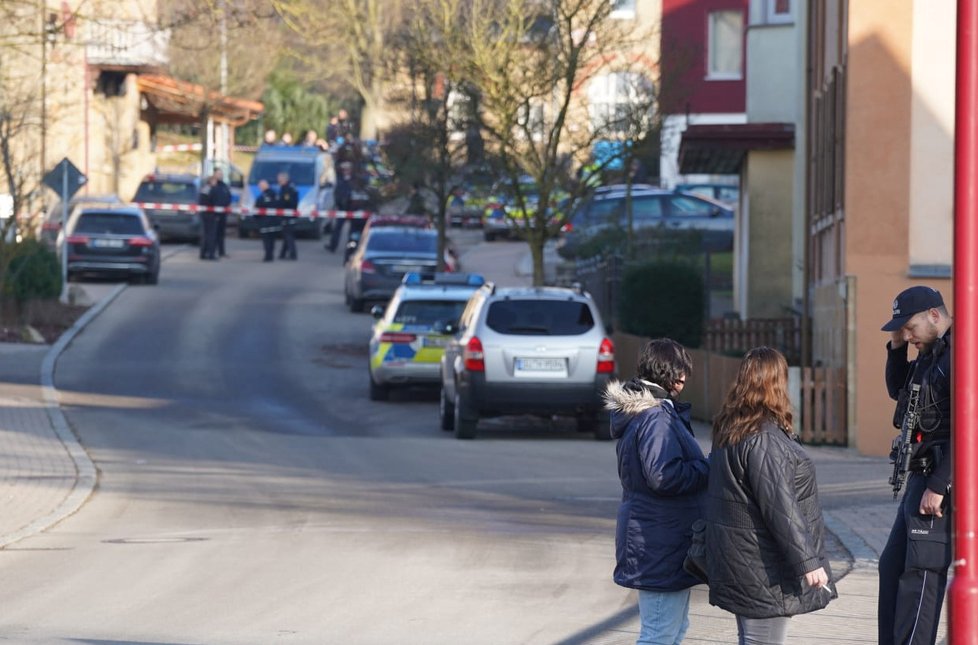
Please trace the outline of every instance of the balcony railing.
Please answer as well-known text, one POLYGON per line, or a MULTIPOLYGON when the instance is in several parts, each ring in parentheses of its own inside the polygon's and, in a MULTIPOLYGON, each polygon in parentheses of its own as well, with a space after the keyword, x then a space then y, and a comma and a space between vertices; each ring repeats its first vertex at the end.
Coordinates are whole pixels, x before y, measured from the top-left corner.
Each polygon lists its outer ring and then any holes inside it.
POLYGON ((143 67, 159 67, 168 64, 169 31, 141 21, 101 20, 86 20, 84 33, 88 63, 94 65, 105 65, 143 67))

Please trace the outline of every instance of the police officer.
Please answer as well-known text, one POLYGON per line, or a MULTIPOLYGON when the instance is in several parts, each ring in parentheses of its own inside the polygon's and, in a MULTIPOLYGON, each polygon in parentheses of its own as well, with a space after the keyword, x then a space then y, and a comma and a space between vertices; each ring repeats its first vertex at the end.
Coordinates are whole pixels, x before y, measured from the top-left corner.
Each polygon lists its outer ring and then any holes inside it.
MULTIPOLYGON (((200 215, 200 220, 202 227, 199 251, 199 256, 201 260, 216 260, 216 239, 217 223, 216 214, 211 211, 205 209, 200 215)), ((211 177, 206 182, 202 188, 198 198, 198 204, 205 207, 211 206, 210 192, 213 187, 213 178, 211 177)))
MULTIPOLYGON (((260 215, 258 221, 264 249, 264 262, 272 262, 274 258, 274 249, 276 236, 282 229, 278 217, 273 215, 260 215)), ((278 208, 278 195, 275 190, 271 188, 266 180, 262 179, 258 181, 259 194, 255 201, 255 207, 260 208, 278 208)))
POLYGON ((936 639, 951 558, 951 413, 951 320, 939 291, 925 286, 915 286, 900 292, 893 304, 892 318, 881 329, 892 333, 888 344, 885 377, 888 394, 898 402, 893 424, 900 428, 908 406, 908 393, 914 383, 920 385, 918 404, 919 424, 913 432, 911 460, 905 492, 889 537, 879 561, 880 576, 878 618, 879 644, 912 645, 933 644, 936 639), (908 345, 916 347, 916 359, 908 361, 908 345))
MULTIPOLYGON (((353 167, 352 162, 345 161, 340 164, 340 172, 333 191, 334 207, 337 211, 352 211, 352 197, 354 188, 353 167)), ((328 249, 332 252, 336 251, 342 232, 344 220, 337 218, 332 222, 332 226, 328 249)))
MULTIPOLYGON (((277 178, 279 188, 277 197, 278 207, 285 209, 296 209, 298 205, 298 196, 297 189, 291 181, 287 172, 279 172, 277 178)), ((296 217, 294 213, 285 217, 282 224, 282 232, 283 242, 278 259, 286 259, 297 260, 297 255, 294 230, 296 217)))
MULTIPOLYGON (((230 188, 223 180, 223 171, 219 168, 214 171, 211 182, 211 187, 209 193, 209 201, 210 205, 215 207, 226 208, 231 205, 232 199, 230 188)), ((221 257, 227 257, 225 246, 226 231, 228 215, 227 211, 226 210, 216 213, 215 250, 216 254, 221 257)))

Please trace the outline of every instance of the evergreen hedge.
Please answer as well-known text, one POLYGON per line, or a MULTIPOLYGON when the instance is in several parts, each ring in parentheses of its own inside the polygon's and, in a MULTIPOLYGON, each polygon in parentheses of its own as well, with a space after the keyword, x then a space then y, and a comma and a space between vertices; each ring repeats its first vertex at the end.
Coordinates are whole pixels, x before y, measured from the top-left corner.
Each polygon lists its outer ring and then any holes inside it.
POLYGON ((619 326, 627 333, 652 338, 666 337, 671 338, 690 348, 700 347, 705 316, 704 307, 705 291, 702 271, 691 262, 681 259, 659 260, 631 266, 623 274, 620 290, 619 309, 619 326))

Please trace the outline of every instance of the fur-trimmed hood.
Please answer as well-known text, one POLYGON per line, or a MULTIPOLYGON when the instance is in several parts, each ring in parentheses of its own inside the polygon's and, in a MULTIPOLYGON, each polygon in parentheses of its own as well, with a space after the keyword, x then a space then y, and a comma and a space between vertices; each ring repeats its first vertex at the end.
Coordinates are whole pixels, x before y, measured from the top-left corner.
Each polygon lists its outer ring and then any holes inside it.
POLYGON ((665 392, 657 386, 647 381, 636 379, 627 382, 613 381, 609 383, 603 396, 606 409, 613 413, 631 417, 638 415, 648 409, 659 406, 665 398, 665 392))

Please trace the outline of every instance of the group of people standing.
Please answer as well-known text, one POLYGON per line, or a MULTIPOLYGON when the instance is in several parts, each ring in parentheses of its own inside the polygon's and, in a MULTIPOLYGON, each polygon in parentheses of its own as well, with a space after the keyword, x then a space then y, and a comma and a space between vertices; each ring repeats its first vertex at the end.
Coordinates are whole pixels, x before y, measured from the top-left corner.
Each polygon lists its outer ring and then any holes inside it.
MULTIPOLYGON (((837 596, 825 548, 825 531, 813 462, 793 434, 787 362, 781 352, 765 346, 748 351, 713 423, 712 451, 706 458, 692 432, 689 404, 678 399, 694 367, 687 351, 673 339, 651 340, 640 353, 636 378, 609 384, 605 397, 617 446, 618 470, 623 492, 617 520, 615 583, 638 590, 641 629, 637 644, 679 645, 687 630, 691 587, 703 582, 683 567, 692 542, 693 522, 705 521, 706 565, 710 603, 735 615, 740 645, 784 644, 791 616, 824 609, 837 596)), ((899 427, 906 412, 906 390, 914 383, 922 385, 920 427, 916 433, 906 493, 881 559, 878 622, 880 644, 920 645, 935 642, 950 562, 950 319, 939 292, 928 287, 914 287, 897 295, 891 320, 882 327, 893 335, 887 346, 886 386, 898 404, 894 422, 899 427), (907 345, 917 348, 917 358, 908 361, 907 345)))

